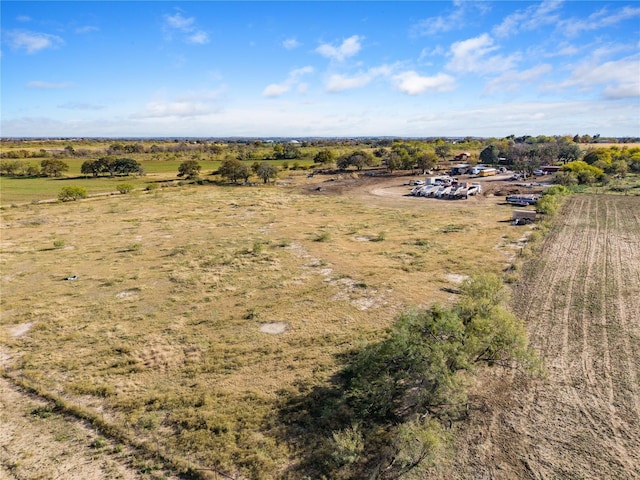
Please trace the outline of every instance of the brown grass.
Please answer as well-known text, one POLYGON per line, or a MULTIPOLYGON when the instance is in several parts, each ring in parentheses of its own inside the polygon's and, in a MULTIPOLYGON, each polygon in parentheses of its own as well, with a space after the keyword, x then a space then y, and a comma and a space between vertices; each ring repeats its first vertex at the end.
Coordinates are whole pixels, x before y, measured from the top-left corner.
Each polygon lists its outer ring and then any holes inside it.
POLYGON ((386 195, 370 195, 375 186, 357 183, 331 195, 307 194, 327 179, 287 178, 288 187, 236 187, 190 186, 158 192, 51 205, 31 205, 2 211, 2 315, 0 337, 8 375, 95 413, 141 444, 145 441, 167 456, 188 464, 256 478, 277 478, 291 458, 292 447, 272 436, 274 412, 281 399, 327 383, 340 366, 336 356, 363 342, 380 337, 397 313, 408 306, 451 302, 458 277, 479 270, 501 272, 513 251, 510 208, 498 204, 500 199, 480 197, 458 202, 405 198, 401 179, 387 179, 386 195), (284 323, 287 329, 276 335, 260 331, 265 324, 284 323), (30 322, 30 330, 21 336, 10 335, 11 329, 30 322), (77 281, 63 279, 77 274, 77 281))

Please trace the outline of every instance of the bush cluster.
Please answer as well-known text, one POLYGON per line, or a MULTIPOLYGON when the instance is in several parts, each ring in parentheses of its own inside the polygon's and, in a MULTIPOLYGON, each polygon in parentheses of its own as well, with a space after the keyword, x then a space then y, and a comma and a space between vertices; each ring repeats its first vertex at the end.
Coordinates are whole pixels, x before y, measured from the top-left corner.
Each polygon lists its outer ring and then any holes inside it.
POLYGON ((402 314, 388 332, 388 336, 384 341, 366 346, 354 352, 340 375, 341 386, 320 396, 315 393, 308 398, 313 403, 304 407, 309 411, 319 408, 322 413, 308 421, 304 428, 320 437, 310 440, 315 446, 303 467, 305 473, 334 479, 369 478, 370 472, 379 472, 375 479, 397 478, 437 457, 445 442, 445 425, 465 416, 467 408, 467 391, 468 379, 480 364, 534 368, 536 361, 528 345, 524 325, 501 305, 505 298, 502 281, 497 275, 484 274, 472 277, 460 286, 461 300, 452 307, 436 305, 427 310, 411 310, 402 314))

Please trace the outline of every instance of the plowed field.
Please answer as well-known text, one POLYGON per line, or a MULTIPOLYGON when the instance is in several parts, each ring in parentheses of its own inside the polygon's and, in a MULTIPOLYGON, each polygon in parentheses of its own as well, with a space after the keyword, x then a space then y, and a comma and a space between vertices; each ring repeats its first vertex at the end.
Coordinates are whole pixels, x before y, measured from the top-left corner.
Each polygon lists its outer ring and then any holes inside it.
POLYGON ((543 378, 532 382, 515 377, 516 391, 503 389, 501 394, 491 396, 485 392, 485 410, 474 413, 471 427, 455 462, 458 478, 613 479, 640 479, 640 198, 601 196, 573 196, 565 205, 556 225, 545 240, 537 258, 529 262, 515 291, 514 303, 519 314, 527 323, 531 342, 544 361, 546 372, 543 378))

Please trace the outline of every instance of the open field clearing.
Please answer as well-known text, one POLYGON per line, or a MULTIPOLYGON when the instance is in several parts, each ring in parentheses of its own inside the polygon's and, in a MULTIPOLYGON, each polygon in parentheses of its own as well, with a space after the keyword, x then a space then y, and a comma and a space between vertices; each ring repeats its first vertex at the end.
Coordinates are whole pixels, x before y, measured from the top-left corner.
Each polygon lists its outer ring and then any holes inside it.
POLYGON ((484 408, 474 413, 470 426, 460 440, 451 478, 640 479, 640 283, 640 198, 601 196, 574 196, 568 200, 537 257, 527 264, 515 293, 514 302, 518 312, 527 323, 531 342, 544 360, 547 372, 544 379, 532 382, 515 377, 516 389, 511 391, 509 379, 497 378, 478 395, 484 399, 484 408))
MULTIPOLYGON (((62 403, 69 410, 90 419, 126 446, 133 446, 178 467, 210 468, 251 478, 281 478, 304 454, 284 433, 276 412, 282 402, 327 383, 340 366, 338 356, 368 340, 377 339, 396 315, 408 306, 427 306, 435 302, 450 303, 460 280, 475 271, 501 272, 519 248, 525 230, 510 226, 511 207, 501 205, 502 197, 475 197, 465 201, 443 201, 405 197, 407 179, 353 180, 298 177, 284 179, 288 187, 239 187, 193 186, 60 204, 23 206, 2 211, 2 315, 0 337, 3 367, 8 378, 62 403)), ((12 447, 3 465, 16 465, 16 477, 30 478, 19 449, 12 447)), ((152 476, 159 463, 135 470, 152 476)), ((43 467, 56 456, 43 457, 43 467)), ((46 423, 48 418, 31 420, 46 423)))

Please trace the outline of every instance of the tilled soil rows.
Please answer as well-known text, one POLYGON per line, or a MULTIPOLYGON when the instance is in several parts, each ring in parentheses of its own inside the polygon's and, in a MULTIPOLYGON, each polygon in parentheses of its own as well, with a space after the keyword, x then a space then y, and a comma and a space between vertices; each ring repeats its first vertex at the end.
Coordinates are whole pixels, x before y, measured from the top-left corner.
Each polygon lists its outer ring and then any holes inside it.
POLYGON ((532 344, 544 362, 545 373, 542 379, 530 381, 515 376, 516 390, 506 389, 490 397, 485 391, 486 408, 475 414, 456 463, 460 478, 611 479, 640 479, 640 296, 640 197, 597 196, 574 196, 568 200, 536 258, 526 265, 514 293, 515 310, 526 322, 532 344))

